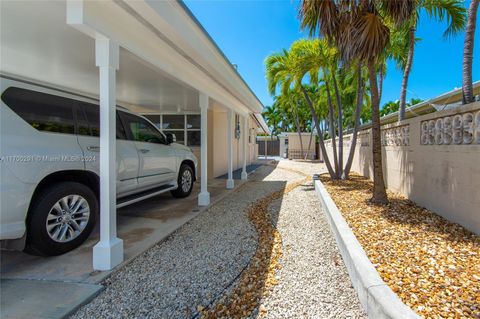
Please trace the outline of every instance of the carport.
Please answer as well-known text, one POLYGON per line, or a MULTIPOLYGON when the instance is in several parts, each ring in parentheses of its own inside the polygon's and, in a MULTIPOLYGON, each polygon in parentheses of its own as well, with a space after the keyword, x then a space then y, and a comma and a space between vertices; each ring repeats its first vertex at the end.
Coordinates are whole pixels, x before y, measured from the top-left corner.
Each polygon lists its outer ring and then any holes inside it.
POLYGON ((120 105, 136 112, 199 112, 201 117, 200 191, 198 195, 198 206, 207 206, 211 203, 208 182, 209 141, 208 128, 216 123, 209 123, 209 110, 226 113, 227 122, 225 155, 228 175, 225 188, 233 188, 233 119, 235 114, 241 118, 242 150, 242 180, 247 178, 247 160, 251 152, 248 142, 252 127, 248 124, 254 121, 264 130, 268 130, 260 114, 262 105, 206 32, 181 2, 167 1, 97 1, 70 0, 64 1, 3 2, 1 22, 1 71, 3 75, 86 96, 99 98, 100 102, 100 240, 93 248, 93 269, 98 270, 109 270, 122 262, 124 257, 122 240, 117 237, 116 174, 115 106, 120 105))

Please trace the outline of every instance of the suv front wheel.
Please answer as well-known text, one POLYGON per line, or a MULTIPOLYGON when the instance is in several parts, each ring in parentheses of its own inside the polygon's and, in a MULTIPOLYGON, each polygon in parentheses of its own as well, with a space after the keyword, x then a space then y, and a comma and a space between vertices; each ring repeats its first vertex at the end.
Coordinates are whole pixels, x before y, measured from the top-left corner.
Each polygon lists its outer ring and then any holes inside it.
POLYGON ((32 204, 27 221, 27 241, 25 251, 31 254, 51 256, 65 253, 79 246, 87 239, 94 227, 99 210, 97 198, 91 189, 83 184, 74 182, 62 182, 53 185, 42 191, 32 204))

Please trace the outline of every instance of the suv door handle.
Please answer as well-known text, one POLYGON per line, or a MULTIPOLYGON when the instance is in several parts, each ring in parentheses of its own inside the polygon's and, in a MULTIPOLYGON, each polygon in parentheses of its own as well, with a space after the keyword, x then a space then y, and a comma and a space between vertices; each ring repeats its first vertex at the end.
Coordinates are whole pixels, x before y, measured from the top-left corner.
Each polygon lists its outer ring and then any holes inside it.
POLYGON ((138 151, 144 154, 149 152, 151 150, 147 149, 141 149, 138 151))
POLYGON ((100 148, 99 146, 89 146, 88 145, 87 150, 97 152, 101 149, 100 148))

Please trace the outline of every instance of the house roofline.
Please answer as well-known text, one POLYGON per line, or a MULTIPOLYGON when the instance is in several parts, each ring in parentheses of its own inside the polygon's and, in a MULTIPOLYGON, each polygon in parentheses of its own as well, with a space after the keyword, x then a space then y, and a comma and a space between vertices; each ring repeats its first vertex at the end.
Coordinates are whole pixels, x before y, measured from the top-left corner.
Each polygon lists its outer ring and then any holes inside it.
POLYGON ((258 102, 262 109, 265 107, 258 97, 253 91, 234 66, 212 37, 195 16, 193 13, 184 2, 183 0, 177 0, 177 2, 196 25, 213 46, 218 53, 222 56, 224 60, 232 71, 236 74, 237 78, 240 79, 243 84, 254 98, 258 102))
MULTIPOLYGON (((416 104, 405 109, 406 118, 410 118, 429 113, 437 111, 437 110, 433 105, 437 102, 444 100, 461 93, 463 88, 457 88, 442 94, 438 96, 416 104)), ((397 111, 386 115, 380 118, 381 125, 389 124, 395 122, 398 117, 399 111, 397 111)), ((473 87, 474 91, 477 90, 480 92, 480 80, 473 83, 473 87)), ((371 122, 369 122, 360 126, 360 130, 366 129, 371 127, 371 122)), ((457 101, 451 101, 454 102, 459 102, 457 101)))

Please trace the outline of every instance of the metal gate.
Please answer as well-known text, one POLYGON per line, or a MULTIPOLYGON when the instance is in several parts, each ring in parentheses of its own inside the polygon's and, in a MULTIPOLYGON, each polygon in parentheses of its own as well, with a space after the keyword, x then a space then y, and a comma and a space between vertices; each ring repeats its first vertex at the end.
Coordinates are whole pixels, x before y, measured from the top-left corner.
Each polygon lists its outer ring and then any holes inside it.
MULTIPOLYGON (((272 140, 267 140, 266 145, 267 143, 267 156, 280 156, 280 141, 276 139, 272 140)), ((265 140, 257 140, 258 148, 258 152, 259 156, 265 156, 265 140)))

